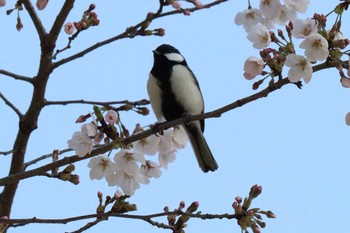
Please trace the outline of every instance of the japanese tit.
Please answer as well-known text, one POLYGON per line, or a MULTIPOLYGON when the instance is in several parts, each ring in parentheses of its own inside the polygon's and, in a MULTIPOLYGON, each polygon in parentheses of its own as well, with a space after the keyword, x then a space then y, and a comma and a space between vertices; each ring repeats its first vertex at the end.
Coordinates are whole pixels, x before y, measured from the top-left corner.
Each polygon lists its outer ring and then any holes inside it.
MULTIPOLYGON (((157 118, 158 122, 170 121, 181 117, 185 115, 194 115, 204 113, 204 103, 201 91, 197 79, 187 64, 185 59, 176 48, 167 44, 162 44, 153 51, 154 57, 154 63, 150 73, 147 85, 147 89, 152 108, 157 118)), ((204 120, 185 123, 184 128, 187 133, 200 168, 205 172, 218 170, 218 166, 203 135, 204 129, 204 120)))

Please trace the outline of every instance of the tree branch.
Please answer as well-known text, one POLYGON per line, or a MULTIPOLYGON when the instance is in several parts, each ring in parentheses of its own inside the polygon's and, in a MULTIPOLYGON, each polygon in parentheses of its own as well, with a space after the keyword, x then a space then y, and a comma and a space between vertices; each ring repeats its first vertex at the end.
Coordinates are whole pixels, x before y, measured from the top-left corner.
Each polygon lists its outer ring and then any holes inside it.
POLYGON ((268 87, 257 93, 242 99, 236 101, 223 107, 213 111, 202 114, 190 116, 186 116, 175 120, 162 123, 157 126, 150 129, 113 142, 109 144, 101 146, 95 149, 89 154, 83 157, 76 156, 76 155, 68 157, 62 158, 62 159, 52 163, 44 165, 35 169, 30 170, 8 176, 0 179, 0 186, 3 186, 19 180, 26 179, 38 175, 44 175, 47 171, 70 164, 76 162, 90 158, 99 154, 103 154, 112 149, 117 145, 127 145, 131 143, 147 137, 160 131, 182 124, 193 121, 215 117, 220 117, 224 113, 239 107, 256 100, 260 98, 266 97, 272 92, 280 88, 285 85, 290 83, 288 79, 285 78, 278 81, 273 85, 268 87))
MULTIPOLYGON (((268 86, 264 89, 250 96, 240 99, 225 106, 210 112, 205 113, 197 115, 190 116, 186 116, 175 120, 162 123, 157 126, 150 129, 113 142, 99 147, 95 149, 89 154, 83 157, 76 156, 76 155, 64 158, 55 162, 48 164, 42 166, 35 169, 15 174, 10 175, 6 177, 0 179, 0 186, 4 186, 13 182, 17 182, 20 180, 29 178, 38 175, 44 175, 47 171, 70 164, 76 162, 90 158, 99 154, 103 154, 112 149, 117 145, 127 145, 131 143, 142 139, 159 132, 159 131, 168 129, 175 126, 193 121, 205 119, 209 118, 220 117, 222 114, 249 103, 261 98, 267 97, 271 93, 277 90, 290 83, 289 78, 284 78, 271 85, 268 86)), ((335 64, 326 62, 321 64, 313 66, 313 73, 324 69, 330 68, 335 66, 335 64)), ((343 61, 344 64, 348 61, 343 61)))
MULTIPOLYGON (((152 15, 148 14, 147 15, 147 16, 144 20, 137 24, 128 28, 122 33, 118 35, 97 43, 87 48, 86 49, 71 56, 54 63, 52 69, 54 69, 64 64, 81 57, 105 45, 121 39, 133 37, 140 34, 134 32, 137 32, 139 28, 141 28, 145 25, 146 25, 153 20, 170 15, 177 14, 182 14, 184 10, 174 10, 169 12, 163 13, 161 13, 162 9, 163 9, 161 4, 161 6, 157 12, 152 15)), ((199 8, 195 7, 187 9, 188 11, 193 12, 200 10, 209 8, 227 1, 229 0, 217 0, 213 2, 205 5, 204 4, 203 8, 199 8)))
MULTIPOLYGON (((4 186, 13 182, 17 182, 20 180, 29 178, 38 175, 44 175, 47 171, 70 164, 76 162, 90 158, 99 154, 102 154, 107 152, 119 145, 127 145, 133 142, 140 140, 158 132, 164 130, 168 129, 172 127, 193 121, 205 119, 210 118, 216 118, 221 116, 222 114, 249 103, 261 98, 267 97, 271 93, 277 90, 290 83, 287 77, 279 80, 275 83, 266 87, 266 88, 250 96, 240 99, 225 106, 210 112, 205 113, 191 116, 186 116, 175 120, 162 123, 157 126, 139 133, 130 136, 126 138, 120 139, 113 142, 96 148, 89 154, 83 157, 76 156, 76 155, 64 158, 55 162, 48 164, 42 166, 31 170, 7 176, 0 179, 0 186, 4 186)), ((313 66, 313 72, 316 72, 325 69, 331 68, 335 66, 335 64, 326 62, 321 64, 313 66)), ((348 61, 343 61, 344 64, 348 61)))
MULTIPOLYGON (((14 227, 18 225, 23 225, 36 223, 39 224, 66 224, 72 222, 95 218, 98 220, 106 220, 110 217, 125 218, 132 219, 136 219, 146 221, 152 225, 164 228, 172 229, 172 227, 168 225, 152 221, 151 219, 156 218, 172 215, 180 216, 182 215, 186 215, 192 218, 199 218, 204 220, 207 219, 235 219, 238 215, 225 213, 226 214, 203 214, 199 212, 197 213, 185 213, 181 211, 164 211, 166 212, 154 213, 156 214, 142 215, 132 214, 114 213, 108 212, 100 214, 92 214, 84 215, 73 217, 58 219, 43 219, 34 217, 25 219, 0 219, 0 223, 7 223, 14 227)), ((74 232, 80 232, 79 230, 74 232)))
MULTIPOLYGON (((33 160, 29 161, 25 163, 24 164, 24 170, 26 170, 26 168, 37 163, 38 162, 45 159, 50 158, 53 156, 53 153, 48 153, 50 154, 43 155, 33 160)), ((64 153, 72 151, 72 149, 62 149, 64 150, 59 150, 58 155, 64 154, 64 153)))
POLYGON ((143 100, 135 101, 121 100, 123 101, 109 101, 105 102, 97 101, 92 101, 86 100, 80 99, 82 100, 75 100, 57 101, 45 101, 44 105, 46 106, 51 105, 60 105, 79 104, 86 104, 95 105, 106 106, 118 104, 125 104, 135 106, 140 105, 144 105, 149 104, 149 101, 144 99, 143 100))
POLYGON ((12 103, 0 92, 0 97, 5 103, 7 105, 17 114, 20 119, 24 116, 23 115, 17 107, 12 103))
MULTIPOLYGON (((75 0, 65 0, 65 2, 56 18, 50 31, 48 41, 53 42, 55 43, 66 19, 68 15, 72 9, 74 5, 75 0)), ((52 47, 56 46, 54 45, 56 44, 52 44, 52 47)))
POLYGON ((6 155, 5 156, 13 153, 13 150, 8 150, 10 151, 0 151, 1 156, 2 155, 6 155))
POLYGON ((21 0, 21 1, 24 5, 33 22, 39 36, 40 41, 43 41, 44 37, 48 34, 47 33, 39 17, 36 13, 36 12, 30 0, 21 0))
POLYGON ((0 69, 0 74, 4 74, 3 75, 11 77, 17 80, 25 81, 30 83, 33 84, 32 79, 32 78, 16 74, 13 73, 2 69, 0 69))

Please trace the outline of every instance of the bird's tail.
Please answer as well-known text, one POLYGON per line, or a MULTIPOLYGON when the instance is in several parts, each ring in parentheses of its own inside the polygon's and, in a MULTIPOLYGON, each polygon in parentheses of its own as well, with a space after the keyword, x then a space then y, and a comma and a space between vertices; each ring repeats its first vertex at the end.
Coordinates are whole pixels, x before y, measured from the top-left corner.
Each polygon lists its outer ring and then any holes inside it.
POLYGON ((199 122, 193 122, 191 123, 184 126, 184 127, 188 135, 191 144, 193 149, 196 156, 196 158, 200 167, 204 172, 213 171, 217 170, 218 169, 218 165, 214 158, 208 145, 205 139, 200 127, 199 122))

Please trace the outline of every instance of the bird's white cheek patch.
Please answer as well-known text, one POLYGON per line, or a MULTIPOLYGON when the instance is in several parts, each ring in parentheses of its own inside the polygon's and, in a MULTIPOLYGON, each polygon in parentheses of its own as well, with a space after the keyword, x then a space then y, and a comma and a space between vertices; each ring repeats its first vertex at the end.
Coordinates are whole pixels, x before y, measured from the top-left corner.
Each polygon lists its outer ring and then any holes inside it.
POLYGON ((167 59, 171 61, 180 62, 184 61, 184 57, 181 55, 177 53, 166 53, 168 54, 164 54, 164 55, 167 59))

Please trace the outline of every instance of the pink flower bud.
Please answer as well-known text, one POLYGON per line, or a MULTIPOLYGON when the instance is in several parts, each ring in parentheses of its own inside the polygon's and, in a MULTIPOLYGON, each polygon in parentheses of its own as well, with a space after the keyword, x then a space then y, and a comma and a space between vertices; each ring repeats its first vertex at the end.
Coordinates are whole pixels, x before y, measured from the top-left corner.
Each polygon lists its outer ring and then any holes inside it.
POLYGON ((117 112, 113 110, 109 110, 106 115, 105 118, 106 121, 110 124, 114 124, 118 122, 119 120, 119 116, 117 112))
POLYGON ((178 10, 181 9, 181 3, 179 1, 175 1, 172 3, 172 7, 178 10))
POLYGON ((347 113, 345 117, 345 121, 348 126, 350 126, 350 112, 348 113, 347 113))
POLYGON ((64 26, 64 30, 66 34, 70 35, 73 34, 73 33, 75 29, 74 24, 70 22, 67 22, 64 26))
POLYGON ((7 5, 6 4, 6 0, 0 0, 0 7, 7 5))
POLYGON ((43 10, 46 6, 48 4, 48 0, 37 0, 36 5, 38 9, 39 10, 43 10))

